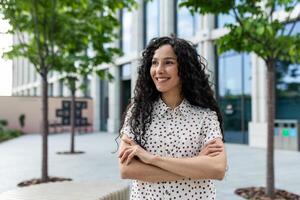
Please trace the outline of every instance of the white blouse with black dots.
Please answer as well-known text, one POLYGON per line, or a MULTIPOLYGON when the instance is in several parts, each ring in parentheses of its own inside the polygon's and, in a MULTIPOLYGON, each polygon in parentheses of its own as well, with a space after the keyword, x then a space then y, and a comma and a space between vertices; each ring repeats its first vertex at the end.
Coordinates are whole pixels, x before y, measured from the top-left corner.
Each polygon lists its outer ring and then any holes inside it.
MULTIPOLYGON (((146 150, 153 154, 168 157, 180 158, 185 157, 193 157, 197 156, 204 145, 217 137, 222 138, 222 136, 216 112, 191 105, 187 100, 183 100, 182 103, 173 110, 166 105, 160 98, 154 105, 151 124, 146 132, 147 143, 145 146, 146 150)), ((146 182, 137 180, 133 180, 131 189, 130 200, 164 200, 168 199, 189 200, 212 200, 216 199, 216 192, 213 180, 205 179, 194 180, 187 178, 176 181, 165 181, 154 183, 146 182)), ((131 115, 129 110, 122 128, 121 132, 126 134, 133 140, 133 135, 130 131, 130 127, 128 121, 129 115, 131 115)))

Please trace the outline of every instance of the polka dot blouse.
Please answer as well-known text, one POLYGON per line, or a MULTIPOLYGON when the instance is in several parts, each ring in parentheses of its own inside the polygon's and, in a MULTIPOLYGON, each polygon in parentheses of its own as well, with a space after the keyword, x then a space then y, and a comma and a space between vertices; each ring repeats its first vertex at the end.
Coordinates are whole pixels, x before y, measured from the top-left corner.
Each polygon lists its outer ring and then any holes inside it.
MULTIPOLYGON (((147 139, 146 150, 153 154, 168 157, 180 158, 185 157, 194 157, 198 155, 203 146, 213 139, 222 137, 216 113, 210 110, 191 105, 187 100, 183 100, 182 103, 173 110, 166 105, 160 98, 156 103, 155 101, 152 116, 152 122, 145 135, 147 139)), ((205 179, 193 180, 185 177, 184 179, 175 181, 165 181, 154 183, 146 182, 137 180, 133 180, 131 189, 130 200, 164 200, 168 199, 189 200, 212 200, 216 198, 216 192, 213 180, 205 179)), ((128 121, 128 116, 131 114, 129 110, 121 131, 126 134, 132 139, 134 138, 130 131, 130 127, 128 121)))

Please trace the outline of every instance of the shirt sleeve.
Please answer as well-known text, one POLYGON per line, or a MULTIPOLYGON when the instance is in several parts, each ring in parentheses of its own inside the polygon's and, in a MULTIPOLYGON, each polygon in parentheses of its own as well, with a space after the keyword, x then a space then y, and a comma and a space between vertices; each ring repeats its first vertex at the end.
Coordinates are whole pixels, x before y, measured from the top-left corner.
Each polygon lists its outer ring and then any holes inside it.
POLYGON ((223 138, 222 135, 220 126, 220 122, 218 120, 217 113, 214 111, 210 111, 210 110, 204 114, 203 119, 201 130, 203 136, 203 140, 201 142, 203 147, 211 141, 217 138, 223 138))
POLYGON ((127 110, 124 122, 122 127, 120 131, 121 135, 126 134, 129 138, 133 140, 134 138, 134 136, 132 132, 132 128, 131 128, 129 120, 132 114, 132 106, 127 110))

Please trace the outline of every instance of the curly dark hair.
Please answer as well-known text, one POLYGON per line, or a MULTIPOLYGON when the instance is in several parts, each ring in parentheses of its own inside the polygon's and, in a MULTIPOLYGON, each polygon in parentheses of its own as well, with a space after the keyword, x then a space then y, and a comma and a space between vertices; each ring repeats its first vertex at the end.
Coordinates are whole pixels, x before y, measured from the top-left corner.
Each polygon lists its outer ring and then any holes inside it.
POLYGON ((209 82, 209 76, 205 74, 205 59, 198 54, 196 49, 193 47, 192 43, 180 38, 172 37, 158 37, 152 39, 142 54, 141 64, 138 70, 138 76, 134 92, 134 98, 128 106, 124 114, 123 113, 122 127, 124 123, 126 113, 130 109, 132 114, 129 118, 129 122, 134 139, 143 148, 147 141, 145 137, 145 133, 152 120, 153 103, 160 97, 160 93, 157 89, 150 75, 150 70, 152 63, 152 59, 156 50, 163 45, 170 45, 173 49, 176 55, 179 68, 179 75, 182 85, 181 95, 192 105, 199 106, 203 108, 208 108, 211 110, 216 112, 219 120, 222 134, 223 136, 222 116, 209 82))

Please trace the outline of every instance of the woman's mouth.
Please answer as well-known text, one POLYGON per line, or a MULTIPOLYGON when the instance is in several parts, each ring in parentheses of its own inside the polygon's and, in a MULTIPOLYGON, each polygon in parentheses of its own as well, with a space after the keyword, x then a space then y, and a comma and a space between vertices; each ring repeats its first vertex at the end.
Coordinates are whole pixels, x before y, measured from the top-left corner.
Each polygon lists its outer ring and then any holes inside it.
POLYGON ((157 82, 160 83, 164 82, 170 79, 171 78, 165 77, 156 77, 157 82))

